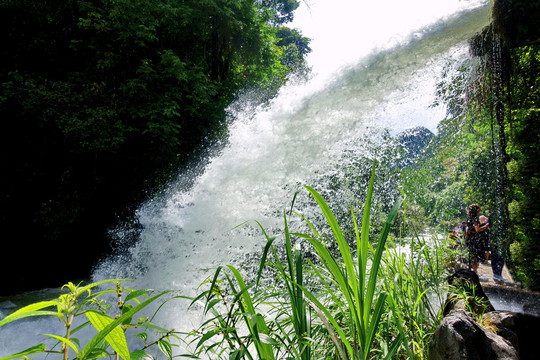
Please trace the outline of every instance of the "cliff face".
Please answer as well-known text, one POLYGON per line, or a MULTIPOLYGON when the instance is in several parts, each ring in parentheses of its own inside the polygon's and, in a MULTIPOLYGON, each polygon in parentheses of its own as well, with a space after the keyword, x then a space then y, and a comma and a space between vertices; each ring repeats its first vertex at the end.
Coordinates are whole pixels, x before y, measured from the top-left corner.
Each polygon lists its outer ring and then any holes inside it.
POLYGON ((430 130, 424 127, 416 127, 414 128, 408 129, 397 135, 395 139, 395 144, 403 150, 401 157, 396 165, 397 167, 402 168, 413 164, 421 153, 422 150, 435 135, 430 130))

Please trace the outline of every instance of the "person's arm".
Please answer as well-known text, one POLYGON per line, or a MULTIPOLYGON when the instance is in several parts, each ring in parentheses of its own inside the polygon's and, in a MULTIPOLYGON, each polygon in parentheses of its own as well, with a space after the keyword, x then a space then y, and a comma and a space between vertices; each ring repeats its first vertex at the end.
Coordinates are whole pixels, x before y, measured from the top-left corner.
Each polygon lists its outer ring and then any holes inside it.
POLYGON ((480 232, 486 230, 488 227, 489 229, 489 223, 488 223, 481 225, 479 223, 474 225, 475 229, 476 232, 480 232))

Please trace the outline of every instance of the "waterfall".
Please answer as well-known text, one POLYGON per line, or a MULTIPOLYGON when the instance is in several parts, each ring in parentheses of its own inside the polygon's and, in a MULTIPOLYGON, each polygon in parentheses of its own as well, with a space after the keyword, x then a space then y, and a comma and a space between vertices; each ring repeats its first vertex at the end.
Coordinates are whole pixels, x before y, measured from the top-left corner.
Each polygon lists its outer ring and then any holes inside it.
MULTIPOLYGON (((437 124, 445 116, 445 108, 431 108, 437 80, 446 58, 467 56, 466 40, 488 22, 486 1, 431 0, 397 1, 381 1, 377 9, 366 11, 363 1, 359 10, 346 8, 359 1, 320 1, 307 7, 303 2, 293 26, 299 26, 306 36, 313 36, 313 54, 308 58, 314 69, 313 78, 305 83, 291 83, 284 87, 270 105, 254 109, 242 106, 247 99, 240 99, 230 107, 231 126, 229 141, 205 162, 182 174, 164 190, 162 195, 148 200, 137 212, 140 229, 124 228, 115 229, 119 250, 94 269, 93 280, 122 277, 135 278, 137 288, 172 289, 190 297, 208 273, 204 269, 233 263, 250 273, 266 241, 253 221, 258 221, 271 233, 278 233, 282 225, 282 211, 289 208, 295 191, 306 184, 324 190, 326 181, 336 176, 336 169, 347 167, 359 158, 375 158, 371 142, 381 142, 378 136, 386 131, 392 135, 416 126, 425 126, 435 133, 437 124), (337 22, 330 22, 328 18, 339 17, 337 22), (134 232, 137 240, 129 240, 134 232)), ((35 327, 46 327, 38 333, 50 333, 47 323, 40 320, 39 324, 26 322, 19 328, 0 329, 0 357, 24 348, 19 333, 36 333, 35 327)), ((160 326, 186 330, 198 326, 198 314, 187 313, 183 303, 167 308, 156 321, 160 326)), ((345 191, 333 193, 328 203, 347 203, 345 191)), ((297 206, 309 208, 307 194, 300 192, 297 206)))

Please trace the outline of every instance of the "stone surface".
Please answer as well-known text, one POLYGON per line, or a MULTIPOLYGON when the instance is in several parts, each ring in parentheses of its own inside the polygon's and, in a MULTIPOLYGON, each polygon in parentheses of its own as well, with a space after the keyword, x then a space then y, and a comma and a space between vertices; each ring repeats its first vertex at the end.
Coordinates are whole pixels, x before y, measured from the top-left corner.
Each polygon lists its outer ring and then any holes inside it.
POLYGON ((483 322, 485 327, 494 331, 500 336, 509 341, 516 350, 521 360, 531 360, 540 359, 540 352, 538 348, 540 337, 540 317, 528 314, 518 313, 506 311, 494 311, 484 315, 483 322))
POLYGON ((456 310, 450 312, 443 320, 435 332, 430 342, 429 360, 458 360, 469 359, 474 360, 519 359, 518 354, 509 341, 494 333, 484 329, 474 321, 469 313, 463 310, 456 310))
POLYGON ((481 273, 479 278, 477 273, 464 269, 456 271, 448 280, 451 285, 458 286, 465 295, 450 295, 443 309, 443 320, 436 330, 430 342, 429 360, 484 359, 505 359, 540 360, 540 352, 537 348, 540 340, 540 317, 533 314, 511 311, 495 311, 489 300, 487 293, 493 293, 494 289, 505 292, 503 298, 517 298, 519 302, 526 304, 530 302, 539 303, 540 295, 526 290, 500 283, 495 284, 483 282, 481 273), (485 300, 478 301, 479 297, 485 300), (486 292, 482 286, 486 286, 486 292), (482 320, 477 321, 482 316, 482 320))

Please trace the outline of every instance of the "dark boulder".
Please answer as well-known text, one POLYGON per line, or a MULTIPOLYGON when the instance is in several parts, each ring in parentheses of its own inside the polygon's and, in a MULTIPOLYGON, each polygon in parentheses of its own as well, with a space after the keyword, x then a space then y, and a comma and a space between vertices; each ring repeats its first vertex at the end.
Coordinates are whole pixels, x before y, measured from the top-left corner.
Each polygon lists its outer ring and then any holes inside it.
POLYGON ((484 317, 483 322, 485 327, 492 330, 498 335, 509 341, 516 350, 521 360, 533 360, 540 359, 540 352, 537 348, 537 342, 540 338, 540 317, 528 314, 518 313, 506 311, 495 311, 487 313, 484 317))
POLYGON ((455 287, 442 310, 444 318, 437 328, 429 343, 429 360, 448 360, 469 359, 476 360, 501 359, 540 360, 540 352, 536 349, 537 342, 540 337, 540 317, 530 314, 526 314, 507 311, 495 311, 480 282, 477 274, 470 270, 464 269, 456 271, 448 280, 449 284, 455 287))
POLYGON ((458 360, 469 359, 474 360, 519 359, 517 352, 508 340, 496 334, 481 327, 471 316, 466 310, 455 310, 446 316, 436 330, 430 342, 429 354, 428 360, 458 360))

